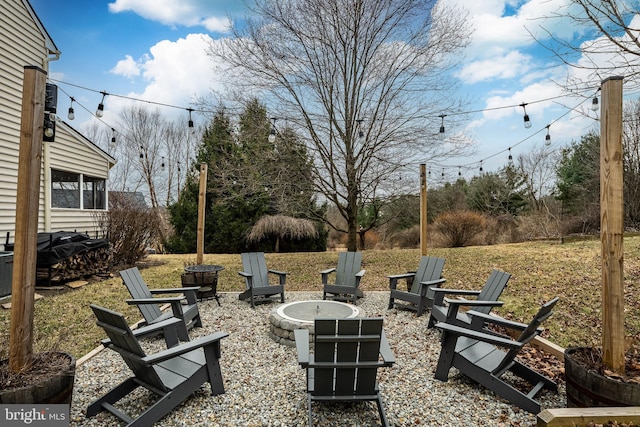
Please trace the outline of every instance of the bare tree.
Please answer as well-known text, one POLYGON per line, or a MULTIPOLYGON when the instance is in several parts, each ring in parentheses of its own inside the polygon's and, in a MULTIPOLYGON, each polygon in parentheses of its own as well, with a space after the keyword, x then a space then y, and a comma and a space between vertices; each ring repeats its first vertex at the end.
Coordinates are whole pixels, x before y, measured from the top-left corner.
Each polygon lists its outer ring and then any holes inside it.
POLYGON ((554 184, 556 159, 552 148, 547 146, 533 147, 529 153, 519 155, 517 161, 517 167, 521 174, 525 180, 525 193, 529 203, 536 212, 549 214, 549 210, 545 200, 552 193, 554 184))
MULTIPOLYGON (((549 42, 539 42, 548 48, 563 63, 581 71, 568 80, 566 87, 573 90, 583 88, 586 81, 599 83, 603 78, 613 75, 624 75, 628 84, 631 82, 635 88, 639 83, 640 71, 640 17, 638 13, 640 5, 639 0, 571 0, 558 8, 552 16, 544 17, 549 23, 542 26, 548 37, 549 42), (566 22, 560 27, 573 29, 571 35, 563 38, 554 29, 554 21, 559 19, 563 21, 570 20, 572 25, 567 26, 566 22)), ((541 40, 540 35, 535 38, 541 40)))
MULTIPOLYGON (((257 0, 251 11, 254 16, 233 29, 233 37, 212 43, 209 52, 213 59, 234 71, 235 89, 253 96, 260 90, 270 106, 297 132, 302 132, 314 161, 313 170, 315 190, 337 208, 347 225, 349 251, 357 249, 358 207, 391 194, 389 186, 408 163, 459 154, 454 138, 444 142, 435 137, 444 111, 454 111, 458 106, 449 93, 453 86, 445 76, 461 59, 456 53, 467 44, 470 31, 464 12, 451 9, 435 0, 257 0)), ((339 224, 329 223, 336 230, 339 224)))

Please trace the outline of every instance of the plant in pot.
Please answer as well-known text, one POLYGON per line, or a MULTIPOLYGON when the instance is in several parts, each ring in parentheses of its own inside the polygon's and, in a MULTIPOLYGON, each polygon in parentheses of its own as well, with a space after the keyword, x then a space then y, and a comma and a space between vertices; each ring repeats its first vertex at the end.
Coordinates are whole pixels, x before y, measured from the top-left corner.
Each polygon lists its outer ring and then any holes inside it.
POLYGON ((568 407, 627 406, 640 406, 640 355, 632 348, 625 352, 624 319, 624 285, 623 256, 622 252, 624 227, 622 144, 622 77, 612 77, 602 81, 600 157, 601 240, 602 254, 602 348, 580 347, 569 348, 565 352, 565 371, 567 395, 567 403, 568 407))
POLYGON ((43 138, 43 118, 46 112, 55 112, 55 105, 49 107, 45 101, 46 81, 46 73, 38 67, 26 66, 24 72, 22 108, 21 114, 20 143, 16 205, 15 239, 14 246, 12 280, 11 320, 9 335, 9 356, 0 361, 0 404, 47 404, 66 403, 70 404, 75 373, 75 359, 67 353, 51 351, 34 354, 33 346, 34 334, 33 330, 36 274, 37 241, 41 161, 43 138))

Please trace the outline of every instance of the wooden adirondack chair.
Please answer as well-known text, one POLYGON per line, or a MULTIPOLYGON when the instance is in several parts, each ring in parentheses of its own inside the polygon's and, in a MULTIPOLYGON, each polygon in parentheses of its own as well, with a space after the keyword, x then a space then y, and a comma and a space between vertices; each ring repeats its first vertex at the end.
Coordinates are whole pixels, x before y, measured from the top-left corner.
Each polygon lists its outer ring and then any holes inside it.
POLYGON ((182 325, 178 330, 178 336, 181 341, 189 341, 188 331, 191 327, 196 326, 200 327, 202 324, 197 303, 197 291, 200 287, 187 287, 164 289, 149 289, 136 266, 132 268, 120 271, 120 275, 132 298, 126 302, 131 305, 137 305, 146 323, 150 325, 167 319, 171 317, 176 317, 182 320, 182 325), (171 312, 162 313, 160 309, 160 304, 171 303, 171 312), (164 294, 183 294, 180 296, 158 298, 153 296, 164 294), (181 304, 186 301, 185 305, 181 304))
MULTIPOLYGON (((212 395, 224 394, 224 386, 219 362, 220 354, 220 340, 229 334, 219 332, 185 343, 175 346, 151 355, 146 355, 122 314, 94 305, 90 305, 97 318, 97 324, 105 330, 109 338, 105 343, 110 348, 120 353, 124 361, 134 374, 88 406, 86 416, 91 417, 104 410, 109 412, 126 423, 127 427, 147 427, 154 424, 183 402, 206 382, 210 383, 212 395), (161 397, 134 419, 113 405, 139 387, 143 387, 161 397)), ((175 322, 176 326, 181 322, 177 319, 168 319, 164 323, 175 322)))
POLYGON ((274 296, 280 295, 280 302, 284 304, 285 300, 284 288, 286 283, 286 272, 283 272, 267 269, 264 253, 262 252, 241 253, 242 262, 244 271, 238 273, 245 278, 246 284, 246 290, 238 296, 240 300, 244 300, 249 299, 252 307, 258 302, 262 302, 271 301, 274 296), (269 274, 273 274, 278 276, 279 280, 278 284, 269 284, 269 274))
POLYGON ((534 414, 541 412, 540 404, 534 398, 539 391, 544 388, 556 391, 558 386, 550 379, 518 361, 516 357, 522 348, 526 344, 540 332, 539 325, 552 314, 553 307, 558 301, 557 297, 543 305, 528 325, 509 321, 501 318, 480 313, 471 313, 484 321, 521 332, 517 340, 494 333, 489 333, 447 322, 437 322, 435 327, 442 330, 442 346, 435 375, 438 380, 447 381, 450 368, 455 367, 462 373, 522 409, 534 414), (527 381, 533 386, 527 394, 522 392, 502 378, 506 372, 510 372, 516 376, 527 381))
POLYGON ((340 252, 337 267, 328 269, 321 272, 321 278, 323 286, 323 299, 327 299, 328 294, 332 295, 332 299, 346 301, 350 301, 356 304, 357 299, 363 297, 363 294, 359 287, 360 282, 365 273, 365 270, 361 270, 362 252, 340 252), (329 275, 335 271, 335 279, 334 284, 329 284, 329 275))
POLYGON ((307 379, 308 410, 309 426, 313 426, 312 401, 376 401, 380 418, 384 427, 388 425, 377 381, 377 368, 390 366, 396 362, 382 328, 383 318, 357 318, 355 319, 315 319, 314 354, 309 353, 309 329, 299 329, 294 331, 299 365, 306 369, 307 379))
POLYGON ((389 280, 390 294, 388 309, 392 309, 395 304, 401 307, 410 309, 417 312, 417 316, 421 316, 425 309, 431 308, 435 293, 430 287, 438 287, 446 281, 441 276, 446 259, 436 257, 422 256, 417 271, 401 274, 388 276, 389 280), (407 291, 403 291, 397 288, 398 280, 407 279, 412 281, 411 288, 407 291), (396 299, 407 302, 409 304, 397 304, 396 299))
POLYGON ((473 307, 476 312, 487 314, 495 307, 503 305, 498 299, 512 276, 508 273, 497 270, 493 270, 483 287, 480 291, 474 290, 459 290, 440 288, 433 289, 435 295, 430 315, 428 326, 430 328, 437 322, 445 321, 448 317, 462 324, 470 324, 476 328, 482 328, 482 322, 477 320, 458 310, 462 306, 473 307), (445 295, 477 296, 475 300, 465 299, 453 299, 445 298, 445 295))

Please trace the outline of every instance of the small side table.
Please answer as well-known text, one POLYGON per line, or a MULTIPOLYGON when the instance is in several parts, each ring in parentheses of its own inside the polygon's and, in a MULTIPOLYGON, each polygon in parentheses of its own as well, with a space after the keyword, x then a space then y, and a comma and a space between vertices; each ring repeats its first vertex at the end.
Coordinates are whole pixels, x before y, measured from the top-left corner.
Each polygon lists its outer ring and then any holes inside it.
POLYGON ((215 298, 220 307, 219 297, 217 293, 218 276, 218 272, 224 270, 224 267, 219 265, 206 265, 202 264, 200 265, 194 265, 185 267, 185 273, 193 275, 194 280, 193 281, 195 286, 200 286, 201 288, 198 292, 198 296, 201 301, 205 299, 215 298))

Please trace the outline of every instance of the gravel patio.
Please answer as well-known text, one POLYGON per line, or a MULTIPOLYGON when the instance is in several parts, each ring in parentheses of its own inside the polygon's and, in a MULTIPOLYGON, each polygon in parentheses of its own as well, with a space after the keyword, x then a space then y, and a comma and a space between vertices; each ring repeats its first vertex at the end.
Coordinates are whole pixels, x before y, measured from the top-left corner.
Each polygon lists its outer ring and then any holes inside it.
MULTIPOLYGON (((160 422, 158 426, 307 426, 307 403, 305 389, 305 372, 297 363, 295 348, 276 343, 269 335, 269 313, 277 303, 261 304, 253 310, 247 302, 238 300, 238 293, 223 293, 220 299, 221 307, 213 300, 200 302, 200 310, 204 327, 191 329, 191 339, 216 331, 224 331, 231 334, 222 341, 222 370, 226 394, 211 397, 210 389, 205 386, 160 422)), ((380 387, 389 423, 395 426, 437 425, 442 426, 536 426, 536 416, 523 411, 452 370, 446 383, 435 380, 433 376, 440 349, 439 332, 427 329, 428 314, 417 318, 413 312, 387 308, 388 292, 367 292, 357 305, 370 317, 384 316, 384 328, 396 358, 395 366, 379 370, 380 387)), ((105 412, 88 419, 83 414, 89 403, 131 374, 115 351, 106 349, 90 357, 77 368, 71 412, 71 426, 118 426, 118 420, 105 412)), ((352 404, 314 404, 314 419, 317 426, 374 426, 379 424, 375 402, 352 404)), ((133 414, 144 409, 152 394, 139 389, 120 402, 118 406, 133 414)), ((538 396, 543 408, 564 407, 566 400, 564 386, 560 385, 558 394, 544 391, 538 396)), ((322 298, 322 292, 290 292, 286 294, 287 302, 322 298)), ((144 339, 144 346, 151 352, 162 347, 165 341, 159 339, 144 339)))

